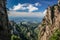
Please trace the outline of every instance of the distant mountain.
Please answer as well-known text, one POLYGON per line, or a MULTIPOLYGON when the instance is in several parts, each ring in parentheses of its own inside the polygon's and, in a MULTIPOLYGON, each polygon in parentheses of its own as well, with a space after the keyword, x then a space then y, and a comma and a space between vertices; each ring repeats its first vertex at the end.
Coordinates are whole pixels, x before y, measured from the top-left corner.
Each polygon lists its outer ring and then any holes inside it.
POLYGON ((11 21, 18 22, 16 23, 24 21, 29 22, 36 22, 40 23, 42 20, 42 18, 34 17, 9 17, 10 22, 11 21))

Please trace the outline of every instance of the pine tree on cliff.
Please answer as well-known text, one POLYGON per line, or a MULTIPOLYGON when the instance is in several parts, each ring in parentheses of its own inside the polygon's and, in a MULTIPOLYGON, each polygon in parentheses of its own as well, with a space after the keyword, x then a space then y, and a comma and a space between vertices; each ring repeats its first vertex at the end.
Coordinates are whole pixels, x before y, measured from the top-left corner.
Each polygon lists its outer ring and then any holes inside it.
POLYGON ((8 19, 6 7, 6 0, 0 0, 0 40, 10 40, 10 32, 8 26, 8 19))

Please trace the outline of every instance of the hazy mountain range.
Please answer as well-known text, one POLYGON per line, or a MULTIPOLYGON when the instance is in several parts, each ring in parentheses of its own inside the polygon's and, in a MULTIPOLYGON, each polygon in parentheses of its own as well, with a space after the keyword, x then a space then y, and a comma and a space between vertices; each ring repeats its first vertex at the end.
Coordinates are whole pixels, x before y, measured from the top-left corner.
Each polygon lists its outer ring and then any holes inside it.
POLYGON ((34 17, 9 17, 10 22, 11 21, 20 22, 24 21, 29 22, 36 22, 40 23, 42 20, 42 18, 34 17))

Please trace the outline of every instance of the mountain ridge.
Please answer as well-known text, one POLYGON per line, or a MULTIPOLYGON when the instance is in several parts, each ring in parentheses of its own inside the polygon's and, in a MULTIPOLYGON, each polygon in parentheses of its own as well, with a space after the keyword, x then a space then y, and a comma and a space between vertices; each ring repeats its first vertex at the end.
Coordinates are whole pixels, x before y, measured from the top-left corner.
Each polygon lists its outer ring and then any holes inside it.
POLYGON ((39 28, 40 32, 39 33, 38 40, 49 40, 49 39, 54 32, 58 29, 60 29, 60 0, 58 0, 58 4, 57 5, 49 6, 47 9, 46 15, 43 19, 42 23, 40 24, 38 28, 39 28))

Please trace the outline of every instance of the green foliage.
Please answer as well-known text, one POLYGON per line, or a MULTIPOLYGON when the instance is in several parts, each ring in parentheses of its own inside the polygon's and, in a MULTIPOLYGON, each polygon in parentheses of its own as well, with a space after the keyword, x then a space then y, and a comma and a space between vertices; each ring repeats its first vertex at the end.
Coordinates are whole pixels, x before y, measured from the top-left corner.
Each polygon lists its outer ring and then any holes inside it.
POLYGON ((45 24, 42 24, 43 27, 45 24))
POLYGON ((21 24, 15 24, 16 30, 18 31, 19 35, 17 34, 19 36, 17 36, 14 34, 12 35, 11 40, 17 40, 15 39, 22 40, 37 40, 38 38, 38 32, 39 32, 38 28, 37 28, 39 23, 30 23, 26 24, 28 23, 24 24, 20 23, 21 24))
POLYGON ((50 37, 50 40, 60 40, 60 31, 58 30, 56 30, 54 34, 52 34, 54 35, 50 37))
POLYGON ((12 35, 11 38, 11 40, 20 40, 20 37, 15 35, 12 35))

